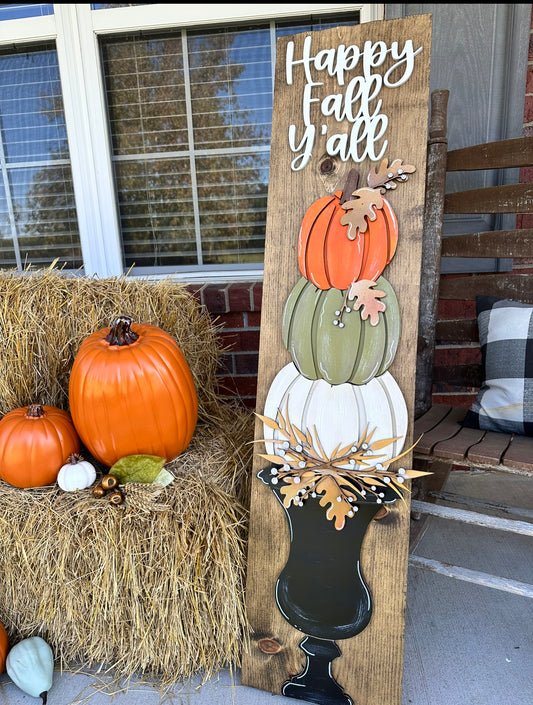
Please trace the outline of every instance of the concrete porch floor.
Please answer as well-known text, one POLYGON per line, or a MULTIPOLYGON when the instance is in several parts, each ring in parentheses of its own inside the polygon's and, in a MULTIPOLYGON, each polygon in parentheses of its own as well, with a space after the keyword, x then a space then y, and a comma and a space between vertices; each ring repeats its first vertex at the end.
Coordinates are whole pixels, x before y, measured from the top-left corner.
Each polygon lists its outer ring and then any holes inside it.
MULTIPOLYGON (((533 601, 527 597, 459 580, 410 566, 408 574, 406 629, 402 705, 531 705, 533 701, 533 601)), ((99 674, 56 672, 47 705, 102 705, 106 703, 122 705, 291 705, 295 700, 240 685, 240 674, 223 670, 200 688, 201 679, 166 690, 149 683, 138 682, 121 691, 111 687, 111 679, 99 674)), ((430 516, 427 527, 413 554, 533 585, 533 539, 527 537, 430 516)), ((502 476, 497 473, 453 472, 448 481, 445 491, 487 502, 496 501, 519 508, 516 518, 533 523, 533 500, 532 481, 521 477, 502 476)), ((0 678, 0 705, 30 705, 41 701, 21 692, 4 673, 0 678)), ((495 515, 509 516, 493 509, 495 515)))

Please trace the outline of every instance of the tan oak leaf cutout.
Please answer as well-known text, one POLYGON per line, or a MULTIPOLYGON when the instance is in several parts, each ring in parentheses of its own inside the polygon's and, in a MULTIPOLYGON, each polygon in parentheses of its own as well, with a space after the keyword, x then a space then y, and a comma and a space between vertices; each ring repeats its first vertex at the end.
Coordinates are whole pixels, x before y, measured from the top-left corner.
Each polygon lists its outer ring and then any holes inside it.
POLYGON ((363 234, 368 230, 368 223, 376 219, 375 209, 383 209, 383 201, 381 195, 390 190, 397 188, 397 184, 407 180, 409 175, 417 170, 413 165, 403 164, 402 159, 394 159, 389 167, 388 159, 384 158, 378 168, 372 168, 369 173, 367 179, 368 186, 356 190, 351 194, 354 198, 341 203, 341 207, 347 211, 341 218, 340 223, 348 226, 347 237, 351 240, 355 240, 358 233, 363 234))
POLYGON ((347 238, 351 240, 355 240, 358 232, 362 234, 365 233, 368 227, 368 221, 372 221, 376 220, 375 208, 383 209, 383 200, 380 194, 379 190, 365 187, 353 192, 354 200, 350 200, 340 205, 347 212, 340 218, 340 224, 348 226, 347 238))
POLYGON ((395 159, 388 167, 388 161, 385 157, 380 164, 378 169, 372 168, 369 173, 367 179, 367 183, 371 189, 379 189, 383 194, 388 190, 397 188, 397 182, 403 182, 407 180, 409 174, 415 172, 416 168, 412 165, 404 165, 401 159, 395 159))
POLYGON ((386 304, 378 299, 386 296, 386 292, 378 289, 374 291, 373 287, 376 286, 376 282, 372 280, 357 280, 352 283, 348 291, 347 299, 351 301, 355 300, 351 307, 355 310, 362 309, 361 314, 362 321, 370 318, 370 323, 373 327, 379 323, 379 313, 386 311, 386 304))

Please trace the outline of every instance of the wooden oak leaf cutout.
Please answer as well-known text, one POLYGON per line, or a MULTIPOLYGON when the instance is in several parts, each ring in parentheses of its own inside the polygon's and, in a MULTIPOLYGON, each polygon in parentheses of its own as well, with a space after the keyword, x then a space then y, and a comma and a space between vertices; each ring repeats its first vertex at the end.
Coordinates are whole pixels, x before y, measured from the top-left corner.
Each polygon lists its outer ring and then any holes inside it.
POLYGON ((370 323, 373 327, 379 323, 379 312, 384 312, 387 306, 379 299, 385 296, 387 292, 372 289, 377 283, 372 280, 357 280, 352 283, 348 291, 348 300, 355 300, 352 307, 355 310, 363 309, 360 314, 363 321, 370 317, 370 323))
POLYGON ((291 501, 295 500, 297 497, 300 489, 300 485, 293 482, 291 482, 280 488, 280 492, 284 497, 283 503, 286 508, 290 506, 291 501))
POLYGON ((388 167, 388 161, 385 157, 380 164, 378 169, 374 168, 370 170, 367 178, 367 182, 370 188, 375 189, 379 189, 381 193, 385 193, 386 191, 397 187, 396 182, 402 182, 407 180, 407 175, 416 171, 415 167, 411 165, 403 165, 402 159, 395 159, 388 167))
POLYGON ((350 512, 353 512, 352 507, 346 499, 336 480, 332 477, 325 477, 320 483, 320 491, 325 490, 323 495, 320 497, 319 502, 322 507, 328 507, 326 511, 326 519, 335 521, 335 529, 340 530, 344 527, 346 518, 350 512))
POLYGON ((365 233, 368 227, 368 221, 372 221, 376 220, 375 208, 383 209, 383 200, 379 190, 365 187, 353 192, 354 200, 350 200, 340 205, 346 212, 340 219, 341 225, 348 225, 347 237, 351 240, 355 240, 358 232, 362 234, 365 233))

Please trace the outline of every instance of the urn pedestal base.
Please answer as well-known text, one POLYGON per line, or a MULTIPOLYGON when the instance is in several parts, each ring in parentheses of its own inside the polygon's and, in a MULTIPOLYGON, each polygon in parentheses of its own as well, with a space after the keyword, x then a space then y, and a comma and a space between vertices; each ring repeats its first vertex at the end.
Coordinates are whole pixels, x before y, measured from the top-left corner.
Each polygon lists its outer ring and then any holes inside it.
POLYGON ((308 636, 303 639, 299 645, 306 655, 306 663, 303 672, 283 684, 281 691, 285 696, 322 705, 353 705, 352 699, 346 694, 333 677, 331 671, 331 662, 342 654, 334 640, 320 639, 308 636))

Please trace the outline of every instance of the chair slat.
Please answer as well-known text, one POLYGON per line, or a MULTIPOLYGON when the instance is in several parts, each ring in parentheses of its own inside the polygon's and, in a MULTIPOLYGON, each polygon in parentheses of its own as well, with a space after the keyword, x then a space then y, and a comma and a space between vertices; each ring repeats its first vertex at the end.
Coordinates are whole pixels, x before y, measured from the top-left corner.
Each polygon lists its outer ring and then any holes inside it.
POLYGON ((443 237, 441 252, 442 256, 453 257, 500 258, 533 258, 533 229, 518 229, 516 230, 492 231, 443 237))
POLYGON ((527 302, 533 302, 533 274, 509 274, 497 273, 495 274, 477 274, 447 278, 443 277, 440 282, 440 299, 474 300, 478 294, 494 296, 527 302))
POLYGON ((460 423, 466 414, 467 409, 460 407, 452 407, 450 411, 437 426, 425 433, 415 447, 415 452, 427 455, 431 454, 436 444, 453 437, 459 432, 461 428, 460 423))
POLYGON ((428 411, 415 421, 414 426, 414 437, 417 438, 422 434, 423 434, 435 427, 449 412, 451 408, 451 405, 435 404, 428 411))
POLYGON ((516 435, 515 434, 504 455, 502 464, 507 467, 512 467, 525 472, 533 474, 533 437, 516 435))
POLYGON ((433 449, 433 453, 438 456, 459 462, 465 459, 470 448, 481 441, 486 432, 479 429, 461 427, 458 433, 448 440, 436 444, 433 449))
POLYGON ((505 451, 508 447, 512 437, 510 434, 488 431, 479 443, 470 448, 467 455, 469 461, 476 463, 494 465, 499 465, 505 451))
POLYGON ((522 213, 533 213, 533 184, 510 184, 445 194, 444 203, 444 212, 458 214, 465 213, 469 214, 522 213))
POLYGON ((533 163, 533 137, 519 137, 482 144, 449 151, 447 155, 447 171, 465 171, 487 169, 496 169, 529 166, 533 163))

